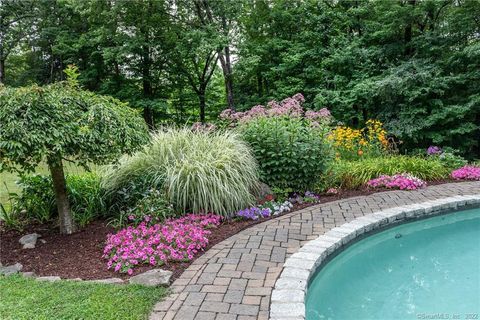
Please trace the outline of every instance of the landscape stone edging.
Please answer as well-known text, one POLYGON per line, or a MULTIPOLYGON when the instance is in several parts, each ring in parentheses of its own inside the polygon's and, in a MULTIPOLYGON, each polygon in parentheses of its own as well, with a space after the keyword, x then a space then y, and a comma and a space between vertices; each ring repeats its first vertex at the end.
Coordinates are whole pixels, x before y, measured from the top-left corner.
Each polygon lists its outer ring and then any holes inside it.
POLYGON ((19 274, 27 278, 32 278, 38 281, 48 281, 52 282, 61 280, 70 281, 77 281, 90 283, 109 284, 133 284, 147 286, 166 286, 170 283, 170 279, 173 273, 171 271, 160 269, 152 269, 132 277, 127 280, 125 280, 118 278, 109 278, 88 280, 84 280, 80 278, 62 278, 58 276, 38 276, 33 272, 21 272, 23 265, 17 263, 6 267, 0 266, 0 277, 7 277, 15 274, 19 274))
POLYGON ((305 299, 310 278, 314 275, 318 267, 330 256, 338 250, 369 232, 377 231, 386 227, 393 226, 403 221, 412 220, 444 213, 448 211, 468 206, 474 206, 480 204, 480 195, 464 195, 444 198, 425 202, 386 209, 364 216, 355 219, 338 227, 333 228, 317 238, 307 243, 285 261, 281 275, 277 280, 271 295, 270 314, 270 320, 298 320, 305 319, 305 299))

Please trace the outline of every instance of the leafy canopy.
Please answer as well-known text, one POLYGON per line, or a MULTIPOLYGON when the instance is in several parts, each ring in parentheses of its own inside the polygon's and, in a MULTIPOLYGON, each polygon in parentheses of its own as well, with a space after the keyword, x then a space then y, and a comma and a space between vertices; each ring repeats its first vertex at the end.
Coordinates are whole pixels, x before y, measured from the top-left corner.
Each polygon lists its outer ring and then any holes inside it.
POLYGON ((124 103, 111 97, 98 95, 81 89, 71 84, 61 82, 52 85, 41 87, 34 85, 28 87, 12 88, 0 86, 0 171, 6 170, 19 172, 32 171, 43 160, 54 160, 65 159, 77 162, 85 167, 89 163, 107 163, 123 154, 132 152, 148 140, 148 136, 145 124, 137 114, 124 103))

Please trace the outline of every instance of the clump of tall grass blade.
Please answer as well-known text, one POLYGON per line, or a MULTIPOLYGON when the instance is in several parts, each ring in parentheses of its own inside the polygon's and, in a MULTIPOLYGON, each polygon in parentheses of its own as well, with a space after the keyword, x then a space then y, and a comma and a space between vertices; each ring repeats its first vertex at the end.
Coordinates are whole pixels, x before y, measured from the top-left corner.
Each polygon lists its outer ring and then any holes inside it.
POLYGON ((414 156, 385 156, 387 157, 370 158, 354 161, 338 160, 333 163, 329 173, 330 174, 331 184, 348 189, 356 188, 364 184, 368 181, 383 175, 392 175, 402 173, 408 173, 417 177, 423 180, 429 181, 442 179, 448 177, 449 171, 439 159, 433 158, 426 158, 414 156))
POLYGON ((234 132, 214 132, 192 131, 186 128, 178 129, 169 128, 153 135, 151 143, 142 150, 131 156, 127 156, 121 159, 119 164, 111 166, 104 172, 102 184, 109 196, 114 197, 119 194, 124 195, 141 194, 152 188, 163 191, 170 202, 178 213, 195 212, 193 213, 212 212, 226 216, 252 204, 254 200, 252 193, 258 185, 258 166, 249 148, 243 140, 234 132))

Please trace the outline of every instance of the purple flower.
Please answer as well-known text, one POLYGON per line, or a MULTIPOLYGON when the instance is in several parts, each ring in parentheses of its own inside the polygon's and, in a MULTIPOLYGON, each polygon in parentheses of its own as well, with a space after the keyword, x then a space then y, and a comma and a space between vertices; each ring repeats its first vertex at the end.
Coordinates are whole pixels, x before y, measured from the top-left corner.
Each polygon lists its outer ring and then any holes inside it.
POLYGON ((430 146, 429 148, 428 146, 427 153, 429 155, 437 155, 442 153, 443 152, 441 148, 437 146, 430 146))

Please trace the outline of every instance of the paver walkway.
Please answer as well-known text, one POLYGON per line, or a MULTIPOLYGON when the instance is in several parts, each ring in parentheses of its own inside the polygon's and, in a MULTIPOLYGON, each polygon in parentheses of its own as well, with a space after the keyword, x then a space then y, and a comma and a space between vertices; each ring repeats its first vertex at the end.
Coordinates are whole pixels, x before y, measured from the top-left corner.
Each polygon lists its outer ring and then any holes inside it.
POLYGON ((339 226, 355 218, 384 209, 458 195, 480 194, 480 182, 464 182, 433 186, 417 191, 393 191, 358 197, 312 206, 251 227, 217 244, 196 260, 192 264, 171 286, 173 293, 163 301, 156 304, 149 319, 177 319, 181 320, 194 319, 198 320, 205 319, 268 319, 269 315, 270 295, 287 257, 298 250, 302 245, 334 227, 339 226))

